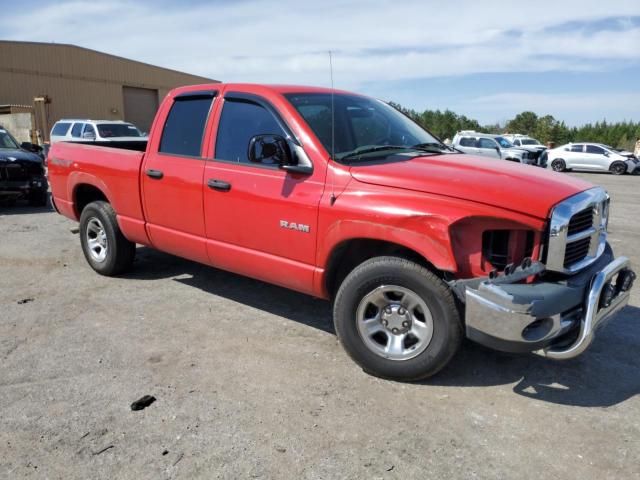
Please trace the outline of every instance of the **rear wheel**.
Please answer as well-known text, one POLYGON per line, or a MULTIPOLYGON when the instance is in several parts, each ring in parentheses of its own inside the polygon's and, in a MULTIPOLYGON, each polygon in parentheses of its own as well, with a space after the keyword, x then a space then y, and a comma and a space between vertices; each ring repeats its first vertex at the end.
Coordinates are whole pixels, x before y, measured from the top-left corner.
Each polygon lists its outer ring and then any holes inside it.
POLYGON ((562 172, 566 170, 566 164, 564 160, 562 159, 556 159, 552 161, 551 166, 554 171, 558 172, 562 172))
POLYGON ((414 381, 432 376, 446 365, 458 349, 462 338, 462 327, 453 296, 448 286, 429 270, 411 261, 396 257, 378 257, 369 260, 356 267, 346 278, 338 290, 334 304, 334 323, 338 337, 349 355, 367 372, 380 377, 406 381, 414 381))
POLYGON ((135 254, 135 243, 131 242, 124 237, 118 225, 115 212, 109 203, 102 201, 96 201, 89 204, 83 209, 80 220, 80 235, 83 252, 87 261, 96 272, 108 276, 116 275, 124 272, 131 267, 135 254))
POLYGON ((612 174, 617 175, 621 175, 627 172, 627 165, 623 162, 619 161, 615 161, 610 165, 609 170, 612 174))

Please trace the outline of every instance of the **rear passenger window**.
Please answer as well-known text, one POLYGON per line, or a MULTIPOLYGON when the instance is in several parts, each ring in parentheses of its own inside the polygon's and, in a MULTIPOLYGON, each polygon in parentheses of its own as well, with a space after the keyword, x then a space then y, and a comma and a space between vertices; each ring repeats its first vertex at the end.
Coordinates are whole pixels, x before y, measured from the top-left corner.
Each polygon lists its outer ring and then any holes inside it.
POLYGON ((464 137, 459 141, 460 146, 469 147, 475 147, 476 143, 476 139, 471 137, 464 137))
POLYGON ((83 123, 74 123, 71 132, 72 137, 78 138, 82 136, 81 135, 82 129, 84 125, 83 123))
POLYGON ((243 100, 225 99, 218 130, 215 151, 215 159, 244 163, 249 163, 248 152, 249 143, 252 137, 260 134, 287 136, 276 120, 272 113, 259 104, 243 100))
POLYGON ((51 133, 51 135, 62 136, 66 135, 69 130, 69 128, 71 124, 69 123, 57 123, 54 127, 51 133))
POLYGON ((582 152, 583 150, 583 145, 572 145, 571 147, 571 151, 574 152, 582 152))
POLYGON ((200 157, 204 131, 213 98, 209 96, 205 97, 195 96, 193 97, 176 98, 165 123, 158 152, 178 155, 200 157))

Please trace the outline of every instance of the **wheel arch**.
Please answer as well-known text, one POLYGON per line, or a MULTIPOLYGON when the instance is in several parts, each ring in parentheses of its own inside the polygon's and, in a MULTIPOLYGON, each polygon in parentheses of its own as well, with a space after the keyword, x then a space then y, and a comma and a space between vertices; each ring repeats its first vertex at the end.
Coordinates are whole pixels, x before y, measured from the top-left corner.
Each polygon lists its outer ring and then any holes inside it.
MULTIPOLYGON (((371 258, 382 256, 395 256, 413 261, 425 267, 441 278, 445 275, 442 268, 438 268, 430 259, 416 249, 409 246, 383 239, 358 237, 343 240, 332 248, 327 258, 324 274, 322 287, 329 298, 333 297, 343 280, 354 268, 371 258)), ((454 271, 455 263, 447 266, 446 270, 454 271)))
POLYGON ((95 201, 104 201, 108 203, 111 203, 103 190, 91 183, 80 183, 75 185, 72 195, 73 204, 77 217, 79 218, 82 212, 87 205, 95 201))

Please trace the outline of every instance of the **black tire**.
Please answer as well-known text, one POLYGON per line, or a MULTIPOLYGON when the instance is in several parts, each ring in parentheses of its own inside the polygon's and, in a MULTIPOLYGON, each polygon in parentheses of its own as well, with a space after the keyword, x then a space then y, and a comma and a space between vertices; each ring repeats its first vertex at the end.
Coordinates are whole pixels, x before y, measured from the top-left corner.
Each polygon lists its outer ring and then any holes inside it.
POLYGON ((627 170, 627 166, 624 162, 620 161, 615 161, 610 165, 609 170, 612 174, 617 175, 621 175, 625 174, 627 170))
POLYGON ((397 257, 377 257, 366 261, 354 269, 341 284, 335 299, 333 311, 334 323, 338 338, 350 357, 368 373, 383 378, 404 381, 414 381, 430 377, 442 369, 452 358, 460 346, 463 336, 462 325, 453 295, 448 286, 432 272, 417 263, 397 257), (386 358, 377 353, 366 344, 358 329, 358 307, 363 300, 380 286, 396 285, 415 293, 426 305, 430 313, 433 327, 430 341, 424 350, 413 358, 397 360, 386 358))
POLYGON ((47 206, 49 198, 48 192, 45 190, 36 190, 29 193, 28 201, 29 205, 34 206, 47 206))
POLYGON ((562 172, 566 170, 566 164, 564 160, 562 159, 554 159, 551 164, 551 167, 553 171, 558 172, 562 172))
POLYGON ((96 201, 88 204, 83 210, 80 219, 80 237, 83 252, 88 263, 97 273, 107 276, 112 276, 120 274, 130 269, 134 259, 136 248, 135 243, 129 241, 122 234, 118 225, 115 212, 110 204, 104 201, 96 201), (87 233, 90 224, 94 225, 98 224, 102 226, 106 241, 103 260, 96 259, 89 245, 89 237, 87 233))

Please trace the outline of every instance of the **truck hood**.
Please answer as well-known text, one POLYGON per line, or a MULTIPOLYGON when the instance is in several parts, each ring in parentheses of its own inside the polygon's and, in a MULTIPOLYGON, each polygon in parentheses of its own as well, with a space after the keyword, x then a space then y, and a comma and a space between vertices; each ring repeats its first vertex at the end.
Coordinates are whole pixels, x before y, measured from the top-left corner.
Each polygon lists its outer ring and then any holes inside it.
MULTIPOLYGON (((362 183, 400 188, 468 200, 518 212, 543 219, 547 218, 552 207, 559 202, 575 194, 593 187, 590 183, 565 174, 553 172, 541 168, 503 160, 495 160, 464 154, 446 154, 409 158, 405 160, 380 162, 352 166, 350 172, 354 179, 362 183)), ((403 156, 397 155, 391 158, 397 160, 403 156)))
POLYGON ((19 162, 21 163, 30 162, 42 164, 43 160, 39 155, 20 149, 4 149, 0 148, 0 162, 5 163, 19 162))

